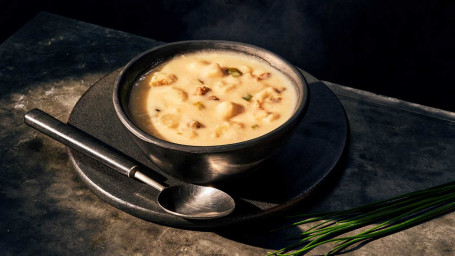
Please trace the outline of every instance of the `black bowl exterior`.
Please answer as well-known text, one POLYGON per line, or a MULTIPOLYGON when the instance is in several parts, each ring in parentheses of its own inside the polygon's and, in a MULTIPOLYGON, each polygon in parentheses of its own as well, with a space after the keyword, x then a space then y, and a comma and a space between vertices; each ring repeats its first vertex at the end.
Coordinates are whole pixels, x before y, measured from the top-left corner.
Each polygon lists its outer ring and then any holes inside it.
POLYGON ((189 152, 171 148, 161 147, 144 141, 130 133, 136 143, 147 156, 150 159, 163 171, 179 179, 196 184, 212 184, 228 180, 234 180, 246 171, 251 170, 256 167, 278 150, 289 138, 296 126, 290 126, 282 133, 274 134, 266 139, 244 145, 243 147, 237 147, 227 150, 226 149, 215 152, 189 152))
POLYGON ((253 46, 236 42, 218 41, 183 41, 159 46, 141 54, 129 62, 120 74, 114 86, 113 99, 114 107, 118 117, 133 139, 150 160, 156 164, 162 171, 182 180, 197 184, 211 184, 233 178, 257 166, 274 153, 288 140, 302 119, 307 109, 309 100, 308 85, 299 71, 280 57, 266 50, 253 46), (129 97, 131 89, 137 78, 150 69, 159 65, 177 55, 202 50, 224 50, 241 52, 261 58, 288 76, 296 87, 298 95, 298 101, 293 116, 282 125, 269 133, 247 141, 227 145, 209 146, 196 146, 182 145, 165 141, 148 134, 137 127, 132 121, 128 108, 129 97))

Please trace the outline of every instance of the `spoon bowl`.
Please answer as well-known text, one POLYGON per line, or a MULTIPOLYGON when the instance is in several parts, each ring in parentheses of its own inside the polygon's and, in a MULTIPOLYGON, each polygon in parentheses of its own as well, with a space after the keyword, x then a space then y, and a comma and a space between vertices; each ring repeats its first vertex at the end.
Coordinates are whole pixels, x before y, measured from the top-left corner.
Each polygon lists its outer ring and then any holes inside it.
POLYGON ((225 216, 231 213, 235 206, 234 200, 227 194, 219 189, 191 184, 185 184, 168 187, 161 191, 158 197, 158 203, 165 211, 178 216, 191 219, 210 219, 225 216))

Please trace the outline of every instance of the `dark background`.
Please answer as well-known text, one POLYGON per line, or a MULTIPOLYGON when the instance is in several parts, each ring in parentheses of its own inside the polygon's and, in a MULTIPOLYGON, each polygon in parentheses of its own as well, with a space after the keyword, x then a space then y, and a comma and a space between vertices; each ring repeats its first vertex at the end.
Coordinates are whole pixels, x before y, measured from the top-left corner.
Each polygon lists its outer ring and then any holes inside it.
POLYGON ((8 1, 2 0, 0 4, 0 43, 5 40, 39 12, 43 11, 167 42, 194 39, 220 39, 246 42, 266 48, 277 53, 320 79, 455 112, 454 88, 455 84, 455 1, 449 0, 408 1, 366 0, 314 0, 302 1, 278 0, 248 1, 230 0, 148 1, 142 0, 116 1, 112 0, 92 1, 85 0, 73 1, 40 0, 34 1, 26 0, 8 1))

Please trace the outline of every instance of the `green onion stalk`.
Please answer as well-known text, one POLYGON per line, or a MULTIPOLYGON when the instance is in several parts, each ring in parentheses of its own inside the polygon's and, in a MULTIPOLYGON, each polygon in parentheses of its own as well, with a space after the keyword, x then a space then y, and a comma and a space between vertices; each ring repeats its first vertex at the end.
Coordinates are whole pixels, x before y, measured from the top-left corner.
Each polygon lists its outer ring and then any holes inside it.
POLYGON ((291 218, 302 219, 282 228, 297 226, 308 223, 319 222, 316 225, 291 238, 299 240, 279 250, 270 253, 267 255, 300 255, 314 248, 323 244, 330 243, 334 243, 334 248, 325 254, 332 255, 339 253, 356 244, 367 242, 382 237, 395 233, 423 222, 443 215, 455 210, 455 181, 423 190, 406 194, 352 209, 327 213, 313 213, 291 216, 291 218), (376 223, 380 223, 367 230, 351 236, 342 236, 346 233, 376 223))

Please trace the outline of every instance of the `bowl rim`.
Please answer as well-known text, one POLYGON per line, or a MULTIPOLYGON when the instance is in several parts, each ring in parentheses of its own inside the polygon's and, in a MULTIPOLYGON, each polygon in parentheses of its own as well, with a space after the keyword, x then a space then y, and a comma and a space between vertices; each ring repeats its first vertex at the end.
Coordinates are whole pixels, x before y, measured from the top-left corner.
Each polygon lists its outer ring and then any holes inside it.
MULTIPOLYGON (((217 153, 230 151, 258 144, 258 142, 262 141, 279 134, 284 129, 301 119, 307 110, 309 103, 309 87, 307 81, 296 67, 280 56, 266 49, 253 45, 241 42, 221 40, 188 40, 184 41, 178 41, 170 43, 166 43, 152 48, 141 53, 129 61, 120 72, 115 81, 113 92, 113 103, 117 116, 125 128, 135 136, 144 141, 158 146, 164 148, 191 153, 217 153), (120 97, 121 81, 130 68, 139 60, 145 56, 153 52, 161 49, 178 45, 185 45, 187 44, 205 44, 210 45, 217 44, 233 44, 252 49, 272 56, 280 61, 291 69, 300 81, 296 81, 297 87, 300 83, 302 86, 302 101, 291 117, 278 127, 271 131, 260 136, 244 141, 228 144, 202 146, 179 144, 163 140, 147 133, 138 127, 127 115, 124 108, 121 103, 120 97)), ((206 49, 212 49, 216 50, 218 48, 212 47, 206 49)), ((261 56, 255 56, 261 58, 261 56)), ((252 54, 247 52, 247 54, 252 54)))

